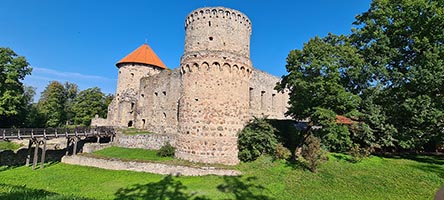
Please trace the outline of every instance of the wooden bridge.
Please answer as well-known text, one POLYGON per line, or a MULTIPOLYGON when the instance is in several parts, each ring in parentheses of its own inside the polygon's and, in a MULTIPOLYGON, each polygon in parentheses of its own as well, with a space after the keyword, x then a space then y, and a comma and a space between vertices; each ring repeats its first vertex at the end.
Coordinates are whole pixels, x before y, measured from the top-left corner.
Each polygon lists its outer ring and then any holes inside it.
POLYGON ((38 161, 39 146, 43 144, 41 155, 41 164, 40 168, 44 167, 45 156, 46 150, 46 141, 51 139, 58 138, 66 138, 67 140, 66 152, 65 155, 68 155, 68 150, 70 145, 73 144, 73 155, 77 154, 77 144, 79 140, 89 138, 97 138, 97 143, 99 143, 101 138, 110 138, 111 143, 114 138, 116 133, 114 127, 76 127, 74 128, 22 128, 18 129, 14 128, 0 129, 0 140, 8 141, 15 140, 22 140, 29 139, 28 149, 28 153, 26 159, 26 166, 29 166, 31 156, 32 146, 35 145, 34 152, 32 168, 35 169, 38 161))

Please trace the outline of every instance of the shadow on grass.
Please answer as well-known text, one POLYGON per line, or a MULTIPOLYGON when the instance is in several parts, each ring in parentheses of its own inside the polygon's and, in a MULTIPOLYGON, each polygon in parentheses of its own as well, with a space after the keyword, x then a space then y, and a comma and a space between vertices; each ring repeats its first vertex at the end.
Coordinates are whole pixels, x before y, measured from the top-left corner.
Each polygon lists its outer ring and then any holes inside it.
POLYGON ((34 189, 28 188, 25 186, 17 186, 5 184, 0 184, 0 199, 5 200, 29 199, 36 200, 50 199, 65 200, 89 200, 86 198, 78 197, 61 195, 57 193, 55 193, 40 189, 34 189), (7 191, 6 193, 2 191, 7 191))
MULTIPOLYGON (((21 149, 16 152, 9 150, 4 151, 0 152, 0 166, 16 167, 25 165, 26 158, 28 153, 28 149, 21 149)), ((65 150, 46 150, 45 162, 60 162, 62 157, 65 155, 65 150)), ((30 162, 32 163, 34 149, 30 155, 30 162)), ((39 153, 40 155, 42 150, 42 149, 39 148, 39 153)), ((40 158, 41 154, 39 157, 38 162, 40 162, 40 158)), ((0 171, 2 171, 1 167, 0 171)))
POLYGON ((444 165, 444 154, 425 153, 423 154, 412 154, 407 153, 403 154, 375 154, 382 157, 391 158, 396 158, 413 160, 419 162, 423 163, 440 165, 444 165))
POLYGON ((222 192, 234 195, 234 199, 239 200, 246 200, 250 199, 252 200, 256 199, 265 200, 269 200, 274 199, 264 194, 268 191, 266 188, 261 185, 255 183, 257 179, 256 177, 249 177, 244 180, 246 181, 244 181, 239 177, 231 177, 228 176, 224 177, 224 183, 218 186, 217 187, 218 190, 222 192))
POLYGON ((185 191, 187 187, 183 185, 180 181, 176 180, 170 175, 169 175, 164 178, 158 182, 151 183, 145 184, 136 184, 126 188, 122 188, 118 190, 115 194, 115 200, 138 199, 164 199, 185 200, 190 199, 203 200, 208 198, 201 196, 196 196, 196 194, 190 194, 185 191))
MULTIPOLYGON (((158 182, 143 184, 136 184, 126 188, 119 189, 115 194, 115 200, 138 199, 157 199, 161 200, 165 199, 184 200, 190 199, 199 200, 208 200, 209 198, 205 196, 187 192, 187 187, 170 175, 168 175, 158 182)), ((265 187, 254 183, 257 178, 251 177, 242 180, 241 177, 231 177, 227 176, 223 177, 224 183, 217 186, 218 190, 230 196, 234 196, 234 198, 227 198, 230 199, 244 200, 253 199, 269 200, 274 199, 263 194, 268 191, 265 187)))

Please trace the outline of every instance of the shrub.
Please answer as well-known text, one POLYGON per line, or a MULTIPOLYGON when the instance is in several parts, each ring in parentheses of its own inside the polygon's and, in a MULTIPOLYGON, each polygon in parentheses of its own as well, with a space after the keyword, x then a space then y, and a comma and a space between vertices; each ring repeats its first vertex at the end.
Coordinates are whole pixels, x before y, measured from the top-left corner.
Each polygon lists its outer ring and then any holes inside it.
POLYGON ((303 159, 302 160, 308 169, 314 173, 316 173, 318 167, 322 162, 325 156, 323 151, 321 147, 320 139, 316 137, 312 134, 309 134, 305 141, 305 142, 302 148, 302 155, 303 159))
POLYGON ((360 145, 358 144, 354 144, 351 148, 348 154, 352 156, 351 161, 352 162, 356 163, 361 161, 365 158, 369 156, 370 156, 371 152, 372 154, 371 148, 360 148, 360 145))
POLYGON ((277 144, 277 139, 274 132, 278 131, 263 118, 255 118, 239 133, 238 142, 239 153, 238 157, 241 161, 246 162, 253 161, 257 159, 260 155, 265 154, 273 155, 277 144))
POLYGON ((276 146, 274 157, 275 156, 276 159, 283 159, 285 160, 290 158, 291 157, 291 153, 289 149, 285 147, 280 143, 276 146))
POLYGON ((174 147, 168 142, 166 143, 165 144, 165 145, 161 147, 157 153, 158 156, 163 157, 174 157, 175 151, 175 147, 174 147))

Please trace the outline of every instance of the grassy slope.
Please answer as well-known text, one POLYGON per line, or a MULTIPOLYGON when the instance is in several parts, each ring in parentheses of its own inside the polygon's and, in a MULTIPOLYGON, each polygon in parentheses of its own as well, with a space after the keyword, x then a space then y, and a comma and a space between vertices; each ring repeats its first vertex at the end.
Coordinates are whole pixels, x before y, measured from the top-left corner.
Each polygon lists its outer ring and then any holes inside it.
MULTIPOLYGON (((444 159, 434 160, 429 157, 423 157, 420 162, 408 159, 383 158, 375 156, 360 163, 354 164, 348 162, 336 154, 331 156, 329 161, 320 167, 318 174, 313 174, 296 166, 281 162, 272 162, 270 158, 262 158, 253 163, 241 164, 238 168, 244 172, 244 177, 237 178, 209 176, 201 177, 175 177, 168 179, 161 175, 123 171, 114 171, 68 165, 60 163, 51 165, 44 169, 33 171, 29 168, 21 167, 0 171, 0 183, 6 184, 10 187, 24 185, 32 189, 42 189, 47 191, 69 196, 71 195, 83 197, 103 199, 112 199, 116 197, 116 192, 122 188, 127 190, 120 190, 119 196, 132 195, 148 198, 150 194, 159 195, 162 188, 169 187, 179 188, 179 193, 166 193, 172 197, 179 197, 174 195, 187 195, 202 196, 212 199, 232 199, 236 196, 240 199, 273 197, 277 199, 431 199, 438 188, 444 181, 444 159)), ((0 197, 9 192, 1 189, 0 184, 0 197)))
POLYGON ((12 150, 14 151, 20 148, 22 146, 18 144, 12 142, 0 141, 0 150, 12 150))
POLYGON ((114 158, 119 158, 127 160, 132 160, 147 161, 151 160, 152 161, 162 161, 171 160, 174 158, 166 157, 161 157, 157 156, 157 151, 153 150, 139 149, 134 149, 124 148, 112 146, 108 148, 94 152, 91 154, 96 155, 101 157, 114 158))

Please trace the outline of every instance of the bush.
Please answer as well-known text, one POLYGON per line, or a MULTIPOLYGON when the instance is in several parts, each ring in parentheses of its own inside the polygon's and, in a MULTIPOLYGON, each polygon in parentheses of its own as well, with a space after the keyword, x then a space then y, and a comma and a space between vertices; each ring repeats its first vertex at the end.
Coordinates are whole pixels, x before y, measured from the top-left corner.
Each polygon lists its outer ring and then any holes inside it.
POLYGON ((278 131, 263 118, 255 118, 239 133, 238 142, 239 153, 238 157, 241 161, 246 162, 253 161, 257 159, 260 155, 265 154, 273 155, 278 142, 274 132, 278 131))
POLYGON ((360 145, 358 144, 354 144, 352 148, 350 149, 349 154, 350 155, 352 156, 351 161, 352 162, 356 163, 361 161, 365 158, 369 156, 370 156, 371 152, 372 154, 371 148, 360 148, 360 145))
POLYGON ((283 159, 285 160, 290 158, 291 157, 291 153, 289 149, 285 147, 280 143, 276 146, 274 157, 275 156, 276 159, 283 159))
POLYGON ((302 160, 308 169, 314 173, 316 173, 318 167, 322 162, 325 157, 324 153, 321 147, 320 139, 316 137, 312 134, 309 134, 309 135, 306 139, 304 144, 302 148, 302 155, 303 159, 302 160))
POLYGON ((175 147, 174 147, 168 142, 166 143, 165 144, 165 145, 161 147, 157 153, 158 156, 163 157, 174 157, 175 151, 175 147))

